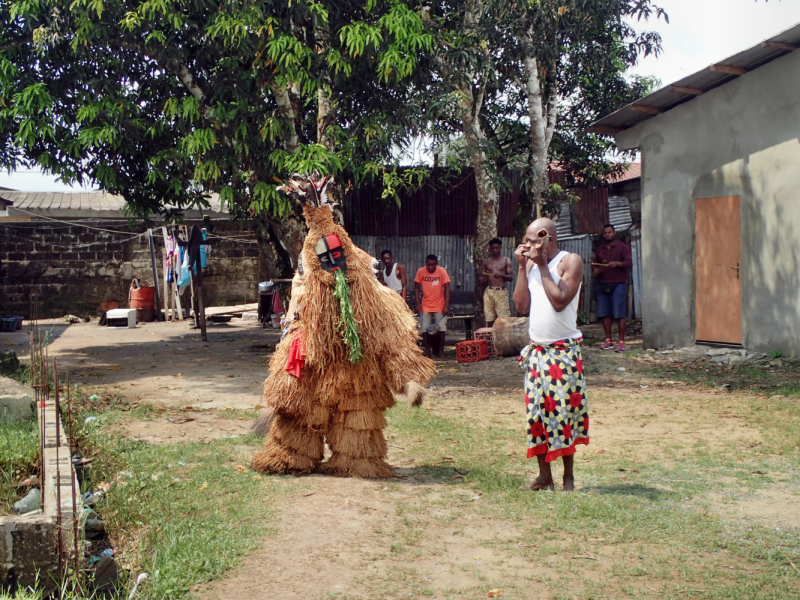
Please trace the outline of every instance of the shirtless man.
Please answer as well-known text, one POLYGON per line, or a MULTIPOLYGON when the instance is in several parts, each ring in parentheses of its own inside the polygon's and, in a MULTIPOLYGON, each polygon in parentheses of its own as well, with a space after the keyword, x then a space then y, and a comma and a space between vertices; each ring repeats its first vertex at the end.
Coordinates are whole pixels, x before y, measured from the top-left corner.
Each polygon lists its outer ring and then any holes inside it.
POLYGON ((501 239, 495 238, 489 241, 490 256, 483 261, 483 270, 482 283, 487 286, 483 295, 483 300, 486 323, 487 328, 492 326, 497 317, 510 317, 509 301, 505 286, 507 282, 513 281, 512 264, 510 258, 501 255, 502 245, 501 239))
POLYGON ((583 279, 583 261, 579 255, 559 250, 555 225, 550 219, 536 219, 527 229, 525 241, 515 252, 519 269, 514 295, 517 310, 522 314, 529 312, 529 337, 531 342, 521 353, 520 364, 526 373, 524 383, 527 412, 527 458, 537 457, 540 471, 538 477, 522 488, 532 490, 553 489, 554 485, 550 463, 561 457, 564 464, 563 490, 574 491, 573 459, 578 445, 589 444, 589 421, 580 344, 583 335, 577 328, 578 293, 583 279), (547 236, 539 236, 543 229, 547 236))

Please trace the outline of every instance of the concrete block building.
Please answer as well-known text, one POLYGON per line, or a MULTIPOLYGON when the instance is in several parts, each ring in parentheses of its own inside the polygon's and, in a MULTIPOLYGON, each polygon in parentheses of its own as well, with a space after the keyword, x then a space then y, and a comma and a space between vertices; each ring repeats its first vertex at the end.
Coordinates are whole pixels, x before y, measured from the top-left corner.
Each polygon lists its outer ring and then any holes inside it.
POLYGON ((800 355, 800 50, 800 24, 785 32, 662 89, 598 121, 591 131, 614 135, 620 149, 638 149, 642 159, 642 310, 646 347, 685 346, 699 341, 737 346, 760 352, 780 350, 786 355, 800 355))

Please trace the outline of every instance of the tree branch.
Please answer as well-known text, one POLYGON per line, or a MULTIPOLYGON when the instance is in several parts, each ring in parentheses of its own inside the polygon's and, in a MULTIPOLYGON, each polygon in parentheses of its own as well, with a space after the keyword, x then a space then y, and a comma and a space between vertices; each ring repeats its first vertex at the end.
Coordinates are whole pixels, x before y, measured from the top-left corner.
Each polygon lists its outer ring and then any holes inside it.
POLYGON ((295 112, 295 105, 291 97, 288 85, 281 85, 274 81, 270 81, 269 86, 272 91, 277 103, 280 112, 288 123, 291 132, 284 138, 284 148, 287 152, 292 153, 299 147, 299 138, 296 125, 297 120, 297 116, 295 112))

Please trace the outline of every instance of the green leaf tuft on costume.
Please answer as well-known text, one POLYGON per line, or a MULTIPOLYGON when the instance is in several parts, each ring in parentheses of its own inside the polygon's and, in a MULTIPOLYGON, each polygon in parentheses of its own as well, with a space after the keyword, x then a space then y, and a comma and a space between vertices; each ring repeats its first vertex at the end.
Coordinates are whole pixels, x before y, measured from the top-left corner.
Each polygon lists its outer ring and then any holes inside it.
POLYGON ((344 273, 339 268, 333 272, 335 281, 334 290, 334 295, 339 300, 340 314, 339 330, 345 343, 350 348, 349 359, 353 364, 359 362, 363 357, 357 327, 355 322, 353 309, 350 298, 350 291, 347 279, 344 273))

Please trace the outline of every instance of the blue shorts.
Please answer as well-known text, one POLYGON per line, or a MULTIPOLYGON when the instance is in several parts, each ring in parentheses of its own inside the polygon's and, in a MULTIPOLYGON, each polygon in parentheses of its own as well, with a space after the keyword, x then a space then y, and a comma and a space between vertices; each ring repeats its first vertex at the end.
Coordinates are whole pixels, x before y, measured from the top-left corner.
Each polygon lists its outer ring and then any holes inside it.
POLYGON ((596 314, 598 318, 612 317, 615 319, 627 318, 627 284, 623 283, 617 284, 601 284, 596 284, 597 306, 596 314), (604 293, 601 288, 608 285, 614 285, 612 293, 604 293))

